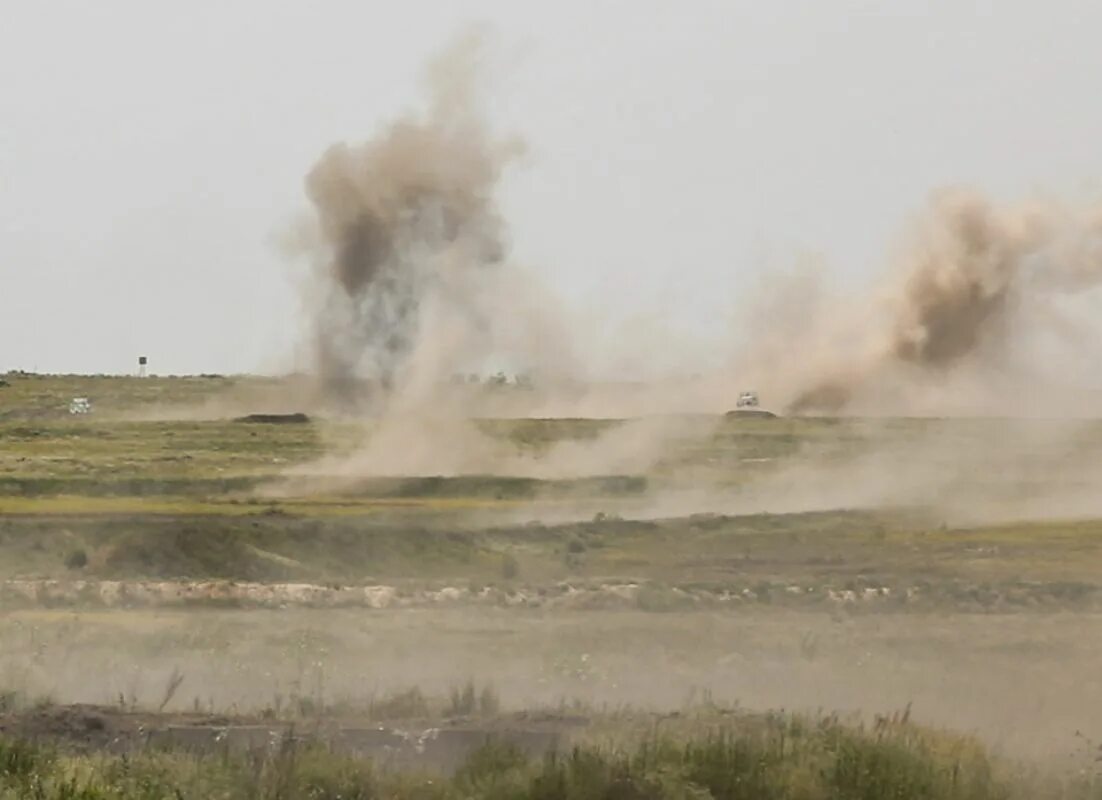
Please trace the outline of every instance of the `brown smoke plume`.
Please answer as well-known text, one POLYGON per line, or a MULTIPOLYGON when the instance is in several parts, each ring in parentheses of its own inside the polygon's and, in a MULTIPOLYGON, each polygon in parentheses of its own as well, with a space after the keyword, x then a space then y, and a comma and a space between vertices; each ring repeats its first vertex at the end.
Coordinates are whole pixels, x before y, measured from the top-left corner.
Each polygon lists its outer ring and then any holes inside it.
POLYGON ((494 204, 494 191, 503 168, 519 151, 517 141, 494 141, 479 114, 476 92, 482 37, 471 33, 431 64, 427 77, 430 100, 426 112, 402 118, 362 145, 337 144, 329 149, 309 173, 305 185, 316 212, 315 267, 311 318, 316 369, 327 398, 345 397, 366 385, 386 394, 400 381, 421 336, 426 305, 436 296, 447 296, 449 314, 461 316, 466 327, 475 332, 490 324, 479 302, 478 274, 501 268, 506 249, 504 226, 494 204))
MULTIPOLYGON (((1102 214, 1069 210, 1051 203, 1036 203, 1015 208, 999 208, 974 191, 952 190, 937 194, 904 251, 898 271, 881 296, 847 304, 826 302, 814 289, 805 289, 803 298, 789 285, 785 293, 801 302, 774 317, 750 343, 773 363, 792 412, 839 412, 858 400, 892 406, 908 386, 934 387, 951 383, 965 372, 980 382, 1005 378, 1014 367, 1015 350, 1048 337, 1074 338, 1071 325, 1060 311, 1060 300, 1082 294, 1102 283, 1102 214), (776 368, 787 360, 792 366, 776 368)), ((759 354, 757 372, 767 371, 759 354)))

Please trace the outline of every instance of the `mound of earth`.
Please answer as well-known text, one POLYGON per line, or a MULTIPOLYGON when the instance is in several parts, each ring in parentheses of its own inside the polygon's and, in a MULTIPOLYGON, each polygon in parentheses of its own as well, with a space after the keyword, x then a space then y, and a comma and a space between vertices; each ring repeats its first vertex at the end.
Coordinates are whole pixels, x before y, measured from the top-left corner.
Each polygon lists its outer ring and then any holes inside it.
POLYGON ((747 408, 742 408, 726 412, 726 418, 766 418, 771 419, 778 417, 775 413, 763 409, 747 408))
POLYGON ((278 424, 302 424, 309 423, 310 419, 307 414, 300 412, 295 413, 277 414, 257 413, 251 414, 235 419, 236 422, 251 423, 278 424))

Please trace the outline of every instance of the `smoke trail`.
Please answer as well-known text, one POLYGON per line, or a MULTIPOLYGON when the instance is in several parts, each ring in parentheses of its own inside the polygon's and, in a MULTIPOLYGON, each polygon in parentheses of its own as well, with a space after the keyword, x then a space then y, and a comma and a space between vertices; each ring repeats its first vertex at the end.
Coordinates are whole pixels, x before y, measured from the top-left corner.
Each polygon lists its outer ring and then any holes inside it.
POLYGON ((856 305, 875 306, 855 315, 838 307, 832 320, 809 326, 801 310, 793 312, 804 319, 804 328, 777 335, 785 348, 796 355, 798 378, 790 382, 791 412, 843 410, 858 396, 883 392, 890 381, 905 375, 920 383, 955 375, 964 370, 998 369, 1020 342, 1067 328, 1055 304, 1060 298, 1080 295, 1102 284, 1102 215, 1038 203, 1015 208, 999 208, 973 191, 955 190, 938 193, 905 250, 897 278, 890 282, 878 302, 867 298, 856 305))
POLYGON ((429 103, 426 112, 399 120, 362 145, 333 145, 310 171, 305 184, 316 213, 315 274, 312 341, 318 375, 327 397, 347 397, 365 382, 385 393, 393 389, 414 353, 424 322, 425 307, 434 295, 447 295, 449 309, 474 331, 489 324, 477 300, 477 274, 501 267, 506 249, 504 226, 494 204, 494 191, 504 166, 519 152, 518 142, 492 140, 480 115, 476 93, 482 41, 478 35, 468 35, 431 64, 428 74, 429 103))

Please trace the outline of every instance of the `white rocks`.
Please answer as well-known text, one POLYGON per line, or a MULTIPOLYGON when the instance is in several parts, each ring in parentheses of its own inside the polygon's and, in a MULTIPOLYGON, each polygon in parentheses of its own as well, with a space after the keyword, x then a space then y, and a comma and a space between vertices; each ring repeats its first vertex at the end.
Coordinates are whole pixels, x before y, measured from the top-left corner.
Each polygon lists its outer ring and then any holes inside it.
MULTIPOLYGON (((776 602, 807 604, 827 601, 839 605, 881 602, 892 596, 892 590, 884 585, 850 589, 778 585, 775 592, 734 587, 685 589, 675 586, 653 586, 636 582, 580 584, 564 582, 550 586, 517 588, 490 585, 470 588, 447 585, 440 587, 402 590, 389 584, 329 585, 301 582, 267 583, 214 580, 193 581, 179 580, 144 581, 27 579, 0 580, 0 609, 7 605, 42 605, 118 607, 158 607, 218 605, 258 608, 359 608, 377 610, 397 608, 473 604, 495 607, 532 607, 574 609, 647 607, 639 604, 657 597, 679 608, 767 604, 776 602)), ((914 588, 901 589, 901 599, 910 600, 918 593, 914 588)))

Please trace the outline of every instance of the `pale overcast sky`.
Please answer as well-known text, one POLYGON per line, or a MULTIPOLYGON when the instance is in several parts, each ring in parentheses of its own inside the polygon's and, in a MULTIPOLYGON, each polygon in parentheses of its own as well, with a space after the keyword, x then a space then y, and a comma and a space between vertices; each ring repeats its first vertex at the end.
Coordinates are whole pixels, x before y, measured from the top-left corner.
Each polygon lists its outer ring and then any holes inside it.
POLYGON ((1102 3, 1085 0, 958 2, 815 0, 657 2, 653 0, 322 2, 0 1, 0 368, 93 372, 130 371, 138 354, 148 354, 156 372, 276 370, 286 366, 299 326, 293 270, 272 242, 305 207, 302 177, 329 143, 362 140, 420 100, 418 84, 424 61, 469 23, 489 23, 501 53, 490 96, 494 128, 523 135, 532 150, 524 166, 509 173, 500 198, 518 261, 539 270, 572 307, 607 313, 610 320, 657 313, 691 334, 718 335, 754 275, 812 251, 827 261, 834 281, 847 286, 872 278, 899 228, 937 186, 963 182, 1008 199, 1039 188, 1074 196, 1097 196, 1102 169, 1102 3))

